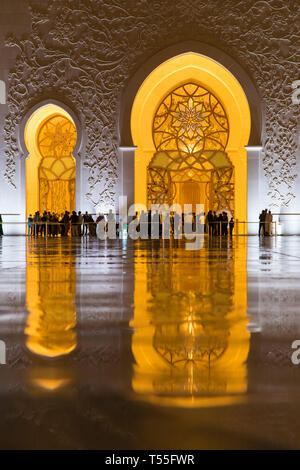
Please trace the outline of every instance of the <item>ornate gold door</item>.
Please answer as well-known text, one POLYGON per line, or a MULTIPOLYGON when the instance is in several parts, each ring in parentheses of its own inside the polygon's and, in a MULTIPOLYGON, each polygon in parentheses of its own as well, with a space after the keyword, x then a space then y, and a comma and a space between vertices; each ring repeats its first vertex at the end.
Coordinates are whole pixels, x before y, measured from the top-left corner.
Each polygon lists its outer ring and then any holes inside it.
MULTIPOLYGON (((229 122, 225 111, 218 98, 206 89, 194 83, 187 83, 172 91, 162 102, 157 109, 153 123, 153 138, 156 150, 148 169, 148 205, 166 203, 170 205, 178 200, 179 184, 201 184, 202 192, 199 185, 199 194, 204 193, 198 203, 208 205, 207 209, 218 210, 227 210, 232 213, 234 209, 234 169, 227 155, 226 150, 229 134, 229 122)), ((196 187, 191 185, 191 189, 196 187)), ((193 203, 192 199, 189 203, 193 203)))
POLYGON ((38 133, 38 148, 42 158, 39 168, 39 212, 48 211, 58 214, 62 214, 65 210, 71 211, 75 209, 75 191, 76 165, 72 153, 76 143, 76 129, 73 123, 68 119, 60 115, 55 115, 43 123, 38 133))

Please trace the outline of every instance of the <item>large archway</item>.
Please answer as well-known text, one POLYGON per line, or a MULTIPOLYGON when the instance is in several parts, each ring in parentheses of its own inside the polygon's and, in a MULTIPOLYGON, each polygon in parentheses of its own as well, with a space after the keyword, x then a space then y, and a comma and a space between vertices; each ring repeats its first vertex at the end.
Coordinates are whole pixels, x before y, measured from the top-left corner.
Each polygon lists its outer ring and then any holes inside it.
MULTIPOLYGON (((131 116, 131 127, 133 142, 136 147, 135 154, 135 203, 149 204, 149 190, 147 193, 147 185, 149 181, 149 171, 154 167, 153 158, 161 164, 162 159, 173 154, 175 161, 180 156, 180 171, 185 165, 186 175, 185 182, 195 182, 200 176, 200 166, 202 165, 202 178, 205 170, 211 170, 210 185, 214 174, 216 179, 217 172, 222 169, 223 176, 219 175, 213 189, 214 190, 226 183, 222 194, 226 192, 232 198, 234 186, 235 196, 231 203, 213 204, 212 209, 234 209, 234 216, 240 220, 247 220, 247 152, 245 148, 249 141, 251 126, 250 108, 245 94, 239 82, 225 67, 213 60, 200 54, 187 53, 175 57, 163 63, 153 70, 140 87, 134 101, 131 116), (171 127, 176 130, 172 137, 181 136, 181 148, 175 147, 166 149, 165 144, 161 150, 161 143, 155 134, 162 108, 168 108, 169 123, 163 122, 167 133, 171 127), (189 112, 199 111, 202 123, 194 128, 192 136, 192 129, 184 129, 184 123, 175 124, 179 114, 176 106, 184 106, 189 110, 189 100, 194 93, 185 93, 188 88, 197 91, 189 112), (207 137, 212 131, 218 136, 215 143, 207 137), (176 101, 171 97, 180 90, 182 97, 176 101), (203 147, 203 136, 209 144, 203 147), (169 101, 173 103, 169 107, 165 104, 169 101), (217 120, 213 112, 217 109, 217 120), (189 177, 188 172, 195 172, 189 177), (186 165, 187 161, 194 163, 186 165)), ((174 178, 168 184, 174 188, 174 178)), ((221 192, 215 194, 216 201, 221 192)), ((182 170, 177 177, 182 178, 182 170)))
POLYGON ((69 113, 57 105, 53 104, 48 104, 37 109, 31 116, 27 122, 24 133, 24 139, 29 155, 26 161, 26 215, 33 214, 36 210, 53 212, 59 215, 66 210, 71 211, 75 209, 76 203, 76 161, 72 154, 76 144, 77 136, 75 124, 69 113))

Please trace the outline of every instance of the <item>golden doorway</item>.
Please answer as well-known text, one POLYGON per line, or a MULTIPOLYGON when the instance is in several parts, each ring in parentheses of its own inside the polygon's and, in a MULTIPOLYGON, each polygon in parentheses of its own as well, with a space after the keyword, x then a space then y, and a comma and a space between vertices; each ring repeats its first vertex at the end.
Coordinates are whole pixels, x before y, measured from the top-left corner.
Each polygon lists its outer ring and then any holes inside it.
POLYGON ((152 204, 192 204, 194 212, 196 204, 204 204, 205 210, 224 211, 234 214, 234 168, 226 152, 229 135, 229 122, 224 108, 214 94, 196 83, 187 83, 171 91, 163 100, 156 111, 153 122, 153 139, 156 151, 148 167, 148 207, 152 204))
POLYGON ((60 214, 67 210, 72 212, 75 208, 75 182, 76 172, 75 159, 71 156, 76 143, 76 130, 74 124, 65 117, 59 115, 50 118, 42 124, 38 134, 38 145, 39 151, 42 157, 39 167, 39 212, 48 211, 60 214))
POLYGON ((37 109, 30 117, 25 128, 24 136, 29 155, 26 161, 26 209, 27 217, 39 210, 42 214, 45 210, 60 215, 66 210, 70 211, 75 210, 76 202, 76 162, 73 154, 77 139, 77 133, 75 124, 70 114, 60 107, 54 104, 48 104, 37 109))
MULTIPOLYGON (((133 143, 136 147, 135 154, 135 163, 134 199, 136 204, 149 204, 149 186, 152 176, 156 179, 157 186, 162 189, 162 197, 166 194, 165 190, 168 189, 168 196, 172 195, 171 191, 174 187, 168 179, 168 175, 172 177, 171 182, 174 183, 174 175, 168 169, 156 171, 156 167, 165 167, 157 164, 158 149, 153 137, 153 122, 157 111, 166 98, 170 99, 172 92, 186 84, 198 85, 207 91, 207 98, 211 95, 212 110, 218 111, 214 104, 218 101, 226 114, 228 125, 228 141, 225 147, 219 149, 206 147, 202 162, 207 166, 211 163, 211 168, 215 173, 210 175, 210 181, 214 181, 213 189, 217 189, 210 197, 214 199, 213 204, 222 210, 225 201, 233 197, 234 217, 240 220, 247 220, 247 151, 245 147, 249 142, 251 123, 250 108, 245 94, 240 84, 231 72, 221 64, 206 56, 191 52, 178 55, 163 62, 150 73, 141 85, 137 93, 132 107, 131 118, 131 128, 133 143), (153 174, 149 175, 149 166, 153 174)), ((182 163, 180 170, 183 175, 183 164, 189 164, 186 172, 195 170, 187 159, 192 157, 187 150, 185 154, 188 158, 184 158, 182 150, 175 148, 174 152, 178 152, 182 163)), ((202 115, 199 128, 204 130, 205 138, 206 134, 214 135, 204 125, 209 121, 213 123, 209 116, 202 115)), ((168 112, 169 120, 163 121, 163 108, 161 119, 164 125, 171 124, 171 116, 168 112)), ((178 127, 174 120, 173 127, 169 126, 173 133, 178 127)), ((198 149, 192 146, 190 150, 195 155, 198 149)), ((186 176, 186 180, 195 179, 194 172, 192 177, 186 176)), ((202 178, 199 168, 196 175, 202 178)), ((170 101, 166 105, 170 110, 170 101)), ((213 139, 205 139, 207 143, 213 139)))

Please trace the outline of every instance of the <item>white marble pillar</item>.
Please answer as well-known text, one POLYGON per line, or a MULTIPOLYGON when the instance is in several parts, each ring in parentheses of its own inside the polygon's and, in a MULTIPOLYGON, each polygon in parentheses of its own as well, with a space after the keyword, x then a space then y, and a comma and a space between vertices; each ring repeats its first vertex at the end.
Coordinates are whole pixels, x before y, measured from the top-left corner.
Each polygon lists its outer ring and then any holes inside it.
MULTIPOLYGON (((246 146, 247 154, 247 222, 255 222, 259 220, 259 214, 261 209, 260 204, 259 170, 260 164, 260 154, 263 146, 246 146)), ((258 234, 258 224, 250 223, 248 225, 248 234, 258 234)))
POLYGON ((133 146, 129 147, 125 147, 121 146, 123 147, 119 147, 120 157, 120 188, 119 192, 120 196, 126 196, 128 208, 134 203, 135 199, 135 193, 134 189, 135 183, 135 151, 136 147, 133 146))

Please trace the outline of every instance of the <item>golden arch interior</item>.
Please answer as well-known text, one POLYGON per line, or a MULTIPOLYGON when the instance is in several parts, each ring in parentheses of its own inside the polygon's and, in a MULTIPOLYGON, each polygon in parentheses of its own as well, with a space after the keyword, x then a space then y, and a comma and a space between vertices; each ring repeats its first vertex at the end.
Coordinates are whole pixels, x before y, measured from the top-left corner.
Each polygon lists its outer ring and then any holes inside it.
POLYGON ((48 211, 61 215, 66 210, 71 211, 75 209, 76 173, 76 163, 72 153, 76 144, 77 137, 76 128, 73 120, 69 114, 61 108, 53 104, 49 104, 38 109, 30 118, 25 128, 25 141, 29 156, 26 161, 26 209, 27 215, 32 214, 37 210, 41 212, 48 211))
POLYGON ((250 108, 245 94, 237 79, 223 66, 210 58, 194 53, 187 53, 175 57, 163 63, 151 72, 139 89, 134 102, 131 115, 131 126, 133 141, 136 147, 135 156, 135 203, 148 206, 152 203, 181 203, 204 204, 206 211, 210 209, 218 211, 227 210, 240 220, 247 220, 247 155, 245 147, 249 142, 251 123, 250 108))
POLYGON ((219 100, 209 91, 202 86, 190 82, 178 87, 170 92, 160 104, 155 114, 153 125, 153 138, 156 151, 148 167, 147 196, 148 205, 155 204, 180 204, 182 208, 186 204, 192 203, 194 213, 196 209, 196 204, 201 202, 205 207, 205 211, 212 209, 216 211, 226 210, 233 214, 234 210, 234 189, 233 166, 228 157, 226 150, 229 134, 229 122, 225 111, 219 100))

